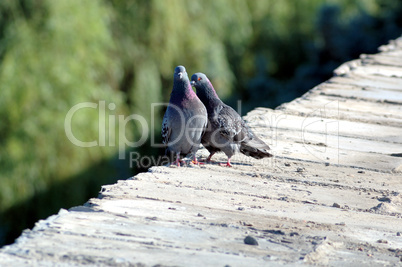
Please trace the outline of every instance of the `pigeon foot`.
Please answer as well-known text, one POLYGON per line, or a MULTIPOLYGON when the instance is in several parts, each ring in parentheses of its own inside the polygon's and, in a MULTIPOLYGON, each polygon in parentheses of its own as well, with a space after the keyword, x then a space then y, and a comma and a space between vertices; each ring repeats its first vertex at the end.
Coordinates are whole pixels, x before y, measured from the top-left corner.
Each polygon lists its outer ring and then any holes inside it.
POLYGON ((193 160, 190 162, 196 165, 202 165, 206 163, 204 163, 199 161, 195 159, 196 160, 193 160))
POLYGON ((225 167, 234 167, 229 163, 225 163, 227 164, 221 163, 220 166, 225 167))
POLYGON ((232 167, 231 162, 230 164, 230 159, 229 157, 226 164, 222 164, 221 162, 220 166, 227 167, 232 167))

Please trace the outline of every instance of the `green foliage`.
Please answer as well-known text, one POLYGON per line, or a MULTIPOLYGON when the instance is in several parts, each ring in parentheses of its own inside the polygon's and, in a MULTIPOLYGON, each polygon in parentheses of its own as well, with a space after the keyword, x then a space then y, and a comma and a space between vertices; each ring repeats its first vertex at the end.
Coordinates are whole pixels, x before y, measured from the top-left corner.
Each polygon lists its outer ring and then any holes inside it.
MULTIPOLYGON (((1 181, 6 184, 18 183, 18 186, 11 186, 15 191, 5 194, 0 194, 0 208, 8 208, 16 199, 16 195, 31 195, 46 188, 46 184, 55 179, 66 178, 85 166, 85 159, 90 155, 98 160, 112 155, 113 151, 107 148, 96 148, 96 151, 83 150, 68 144, 64 129, 64 119, 68 111, 74 104, 85 101, 97 101, 103 99, 120 103, 122 96, 114 91, 108 86, 97 82, 105 73, 108 59, 103 52, 109 48, 111 41, 106 25, 98 18, 104 16, 105 11, 95 2, 88 1, 78 4, 72 1, 50 1, 46 4, 48 16, 44 19, 34 13, 30 19, 22 18, 15 19, 8 27, 8 49, 3 59, 0 77, 2 88, 0 107, 2 145, 1 158, 2 169, 7 170, 7 174, 2 173, 1 181), (64 166, 69 165, 68 171, 64 166), (74 15, 76 19, 69 19, 74 15)), ((98 126, 98 112, 83 112, 78 120, 74 120, 72 127, 80 138, 90 140, 97 136, 98 126)))
POLYGON ((242 67, 234 73, 238 84, 234 91, 239 93, 233 99, 239 98, 243 100, 245 112, 258 105, 274 107, 282 103, 293 99, 319 83, 329 78, 335 68, 344 62, 358 57, 360 53, 375 53, 380 45, 401 35, 402 29, 402 20, 400 15, 402 11, 402 1, 362 0, 357 1, 341 0, 324 1, 320 0, 300 1, 286 0, 282 1, 248 1, 254 28, 253 38, 244 56, 240 61, 242 67))
MULTIPOLYGON (((9 7, 15 17, 8 23, 5 33, 6 47, 1 63, 0 76, 1 91, 0 104, 0 143, 0 182, 0 211, 8 210, 12 206, 30 199, 36 195, 50 189, 52 185, 68 179, 94 164, 115 154, 115 148, 107 147, 81 148, 74 145, 67 139, 64 127, 64 121, 67 113, 71 107, 80 102, 96 102, 103 100, 116 103, 120 110, 124 110, 122 92, 114 91, 104 79, 114 65, 107 52, 113 50, 113 41, 109 33, 108 22, 108 11, 97 1, 42 1, 41 4, 47 11, 33 10, 29 17, 23 15, 19 5, 9 7)), ((76 137, 81 140, 97 140, 99 115, 95 110, 86 109, 76 113, 71 126, 76 137)), ((81 199, 78 188, 73 190, 68 198, 58 200, 60 205, 66 200, 81 199)), ((109 169, 105 174, 113 176, 113 169, 109 169)), ((95 172, 93 179, 100 173, 95 172)))
MULTIPOLYGON (((151 109, 151 103, 167 101, 171 90, 174 67, 180 64, 186 66, 188 73, 203 72, 209 76, 221 97, 233 103, 238 99, 243 100, 243 112, 258 106, 274 107, 285 101, 289 101, 330 76, 334 68, 345 61, 357 57, 361 53, 374 53, 379 45, 402 34, 402 2, 392 0, 301 0, 264 1, 252 0, 140 0, 134 1, 102 0, 6 0, 0 2, 0 229, 0 244, 4 241, 1 236, 7 233, 7 243, 19 232, 9 233, 7 227, 15 231, 30 226, 38 219, 49 215, 61 208, 80 204, 96 194, 101 185, 130 175, 128 162, 117 159, 120 139, 116 124, 115 141, 109 135, 109 115, 117 119, 121 115, 140 114, 150 124, 154 119, 154 135, 159 137, 163 108, 151 109), (95 109, 88 108, 80 110, 73 116, 71 128, 74 136, 83 141, 97 141, 99 146, 84 148, 74 145, 67 137, 64 124, 67 113, 74 105, 85 102, 99 104, 95 109), (105 129, 99 129, 99 121, 106 121, 105 129), (105 104, 105 114, 98 109, 105 104), (113 103, 116 109, 108 108, 113 103), (102 144, 102 135, 106 143, 102 144)), ((142 131, 140 123, 129 122, 124 133, 128 140, 138 140, 142 131)), ((148 144, 136 149, 143 155, 162 153, 148 144)))

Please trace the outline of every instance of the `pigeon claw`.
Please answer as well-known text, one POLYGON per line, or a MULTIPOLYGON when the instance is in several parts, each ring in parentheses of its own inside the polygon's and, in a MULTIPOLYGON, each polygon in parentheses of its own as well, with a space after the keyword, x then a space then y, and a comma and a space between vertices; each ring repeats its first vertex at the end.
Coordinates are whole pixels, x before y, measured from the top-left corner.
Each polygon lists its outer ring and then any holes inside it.
POLYGON ((193 160, 190 162, 196 165, 199 165, 206 164, 197 160, 193 160))
POLYGON ((226 164, 220 164, 220 166, 227 167, 232 167, 231 162, 230 164, 230 159, 229 157, 226 164))
POLYGON ((180 162, 181 163, 185 162, 184 161, 180 159, 180 153, 177 153, 176 155, 176 159, 174 163, 176 165, 179 167, 181 166, 180 162))
POLYGON ((226 163, 221 163, 220 166, 225 167, 232 167, 232 165, 228 162, 229 163, 224 164, 226 163))

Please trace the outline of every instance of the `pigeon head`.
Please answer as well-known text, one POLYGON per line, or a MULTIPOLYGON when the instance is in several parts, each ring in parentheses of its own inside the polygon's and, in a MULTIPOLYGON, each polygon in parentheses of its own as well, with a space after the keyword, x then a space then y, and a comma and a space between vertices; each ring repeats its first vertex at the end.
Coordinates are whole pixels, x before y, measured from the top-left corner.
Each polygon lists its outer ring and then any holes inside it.
POLYGON ((205 74, 201 73, 196 73, 192 75, 191 80, 191 85, 197 88, 199 88, 205 86, 206 86, 209 81, 209 80, 205 74))
POLYGON ((219 98, 212 84, 204 73, 196 73, 192 75, 191 80, 191 85, 195 87, 197 91, 197 95, 201 98, 205 99, 206 98, 219 98))
POLYGON ((175 68, 174 74, 173 91, 172 89, 173 98, 177 100, 177 99, 181 99, 183 97, 183 93, 185 98, 192 99, 196 97, 196 95, 191 86, 188 75, 184 66, 180 65, 175 68))
POLYGON ((185 67, 181 65, 180 65, 176 67, 174 73, 174 79, 177 80, 183 80, 183 78, 187 77, 188 79, 188 77, 185 67))

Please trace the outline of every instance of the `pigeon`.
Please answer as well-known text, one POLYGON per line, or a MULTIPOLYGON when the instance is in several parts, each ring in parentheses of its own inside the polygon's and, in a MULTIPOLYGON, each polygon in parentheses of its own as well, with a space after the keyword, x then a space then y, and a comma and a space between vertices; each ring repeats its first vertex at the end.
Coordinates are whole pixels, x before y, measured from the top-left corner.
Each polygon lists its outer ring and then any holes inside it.
POLYGON ((256 136, 246 124, 245 122, 235 110, 221 101, 216 92, 213 86, 205 74, 201 73, 195 73, 191 78, 191 83, 196 89, 197 95, 207 109, 208 117, 208 124, 202 139, 202 144, 210 153, 206 161, 211 161, 211 157, 217 152, 223 151, 228 158, 227 163, 223 166, 231 167, 230 159, 235 153, 239 152, 257 159, 273 156, 266 150, 270 150, 269 146, 256 136))
POLYGON ((205 106, 199 99, 191 86, 190 81, 184 66, 176 66, 174 73, 174 81, 169 103, 163 118, 162 127, 162 140, 166 147, 166 155, 168 152, 177 154, 175 164, 180 167, 180 154, 186 155, 192 152, 194 164, 199 164, 196 158, 196 153, 200 146, 202 136, 207 124, 207 112, 205 106))

